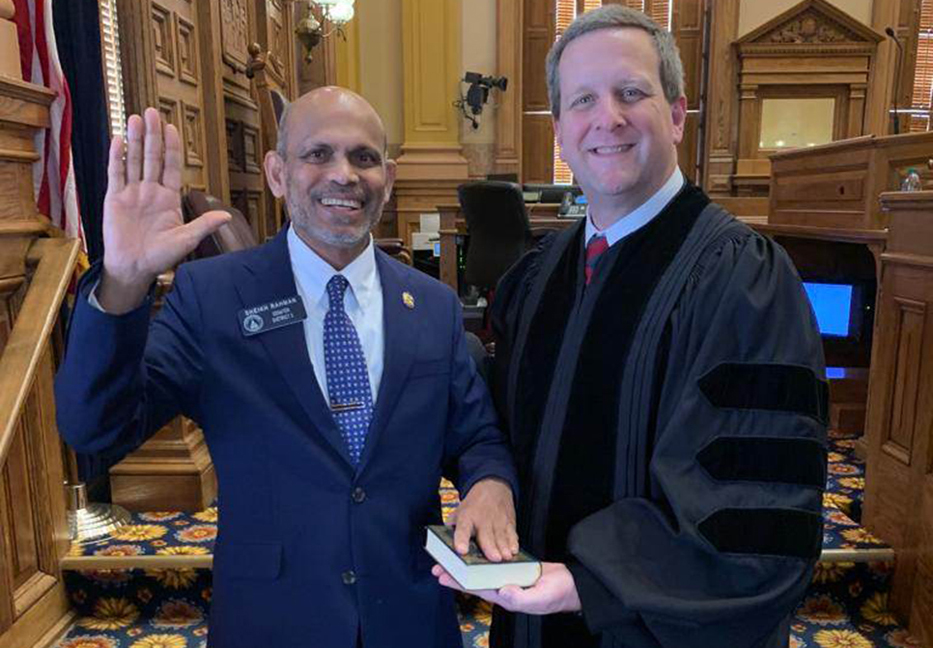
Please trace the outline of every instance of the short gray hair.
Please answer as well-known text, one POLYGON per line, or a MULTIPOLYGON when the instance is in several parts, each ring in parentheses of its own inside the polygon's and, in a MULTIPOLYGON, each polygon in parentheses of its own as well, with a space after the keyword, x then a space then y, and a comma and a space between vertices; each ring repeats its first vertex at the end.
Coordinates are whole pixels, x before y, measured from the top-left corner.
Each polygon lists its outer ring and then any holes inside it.
POLYGON ((660 60, 659 75, 666 100, 671 104, 684 95, 684 78, 683 67, 677 46, 671 33, 663 28, 642 12, 616 4, 610 4, 587 12, 577 17, 564 32, 551 48, 546 58, 546 73, 549 99, 552 113, 555 119, 560 117, 560 89, 559 64, 562 55, 568 44, 580 36, 596 30, 634 27, 645 31, 652 37, 660 60))
POLYGON ((287 140, 288 136, 288 119, 292 104, 292 102, 285 102, 284 107, 279 117, 277 125, 277 140, 276 151, 281 159, 285 160, 287 156, 288 146, 287 140))

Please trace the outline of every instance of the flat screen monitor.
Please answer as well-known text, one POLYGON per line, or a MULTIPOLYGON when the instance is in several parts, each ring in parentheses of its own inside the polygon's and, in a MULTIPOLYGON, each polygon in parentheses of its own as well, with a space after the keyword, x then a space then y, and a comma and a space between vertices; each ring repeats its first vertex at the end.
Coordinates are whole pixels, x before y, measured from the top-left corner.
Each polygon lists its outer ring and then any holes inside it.
POLYGON ((805 282, 804 287, 814 311, 821 335, 833 337, 852 337, 857 335, 858 331, 853 330, 853 308, 855 304, 855 287, 850 284, 819 283, 805 282))

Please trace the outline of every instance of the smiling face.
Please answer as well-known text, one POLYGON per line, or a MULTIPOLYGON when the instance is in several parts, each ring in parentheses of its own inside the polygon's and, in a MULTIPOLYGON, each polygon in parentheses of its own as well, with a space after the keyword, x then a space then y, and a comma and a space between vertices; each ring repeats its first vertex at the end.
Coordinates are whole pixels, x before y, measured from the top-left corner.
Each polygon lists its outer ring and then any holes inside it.
POLYGON ((321 88, 306 95, 292 104, 287 115, 287 149, 283 160, 275 151, 266 155, 267 178, 275 196, 284 197, 292 224, 301 239, 332 265, 342 267, 354 259, 368 244, 369 233, 381 216, 383 206, 390 196, 395 174, 395 162, 385 160, 385 134, 379 117, 368 103, 357 95, 338 88, 321 88))
POLYGON ((559 64, 560 94, 560 116, 555 121, 555 130, 562 157, 572 169, 575 178, 586 194, 594 220, 600 227, 606 227, 642 204, 664 184, 677 165, 676 145, 682 140, 687 104, 682 96, 671 105, 665 98, 660 78, 660 60, 651 36, 643 29, 626 27, 594 30, 571 41, 563 52, 559 64))

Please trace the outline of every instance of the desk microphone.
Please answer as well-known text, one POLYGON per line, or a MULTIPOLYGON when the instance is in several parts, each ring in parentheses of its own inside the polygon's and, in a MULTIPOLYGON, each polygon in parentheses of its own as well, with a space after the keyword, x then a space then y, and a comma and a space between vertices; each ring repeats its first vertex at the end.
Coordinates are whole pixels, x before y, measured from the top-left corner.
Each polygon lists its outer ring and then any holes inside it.
POLYGON ((899 134, 899 126, 898 105, 897 105, 901 72, 901 67, 903 59, 903 47, 894 30, 889 26, 885 28, 885 32, 894 42, 898 50, 898 54, 895 65, 895 74, 893 104, 894 105, 893 126, 893 131, 895 135, 899 134))

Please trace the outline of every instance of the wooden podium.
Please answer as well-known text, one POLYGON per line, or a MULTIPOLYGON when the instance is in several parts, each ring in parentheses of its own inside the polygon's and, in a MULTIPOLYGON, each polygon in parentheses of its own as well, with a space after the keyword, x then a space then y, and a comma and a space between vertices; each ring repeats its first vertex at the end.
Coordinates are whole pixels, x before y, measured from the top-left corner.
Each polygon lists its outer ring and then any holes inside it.
POLYGON ((876 319, 876 334, 872 355, 866 435, 868 454, 864 517, 865 527, 894 547, 897 558, 890 598, 891 608, 909 624, 910 632, 924 645, 933 645, 933 191, 883 193, 880 198, 881 213, 889 225, 887 244, 881 258, 881 281, 876 319))

